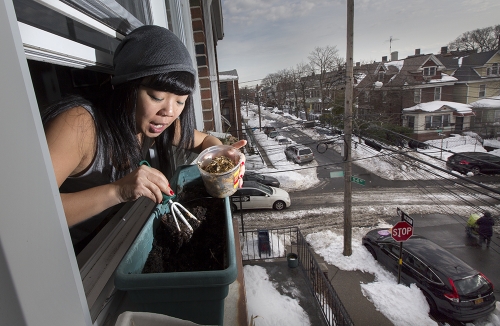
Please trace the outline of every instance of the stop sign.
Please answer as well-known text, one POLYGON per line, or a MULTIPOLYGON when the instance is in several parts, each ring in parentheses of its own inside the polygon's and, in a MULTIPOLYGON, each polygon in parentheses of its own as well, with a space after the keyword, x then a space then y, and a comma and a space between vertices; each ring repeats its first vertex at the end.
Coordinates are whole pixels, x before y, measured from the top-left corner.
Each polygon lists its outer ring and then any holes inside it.
POLYGON ((393 239, 399 242, 405 241, 409 239, 412 236, 413 232, 413 228, 410 224, 405 221, 400 221, 393 226, 391 236, 392 234, 393 239))

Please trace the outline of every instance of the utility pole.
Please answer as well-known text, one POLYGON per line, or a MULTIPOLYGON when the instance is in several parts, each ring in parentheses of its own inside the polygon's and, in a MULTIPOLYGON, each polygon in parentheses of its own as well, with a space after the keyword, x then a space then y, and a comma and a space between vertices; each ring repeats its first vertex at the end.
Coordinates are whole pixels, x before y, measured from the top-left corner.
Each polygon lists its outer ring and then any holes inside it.
POLYGON ((247 87, 245 87, 245 92, 246 104, 247 118, 249 114, 248 105, 248 91, 247 87))
POLYGON ((261 116, 260 99, 259 91, 259 87, 258 83, 256 87, 257 97, 258 110, 259 118, 259 131, 262 131, 261 120, 261 116))
POLYGON ((343 255, 348 256, 352 255, 352 185, 351 180, 352 170, 351 153, 352 131, 352 112, 353 90, 353 32, 354 10, 354 0, 347 0, 347 34, 346 67, 346 79, 345 102, 344 127, 344 140, 345 144, 344 149, 344 159, 345 163, 344 180, 344 248, 343 255))

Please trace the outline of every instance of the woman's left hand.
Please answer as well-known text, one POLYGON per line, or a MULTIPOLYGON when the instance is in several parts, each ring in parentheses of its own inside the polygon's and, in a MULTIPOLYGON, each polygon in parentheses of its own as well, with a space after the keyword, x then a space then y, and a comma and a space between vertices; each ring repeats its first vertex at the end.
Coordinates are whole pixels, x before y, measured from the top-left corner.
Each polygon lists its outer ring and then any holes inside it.
MULTIPOLYGON (((241 188, 242 188, 243 184, 243 178, 245 171, 245 165, 246 159, 245 155, 241 155, 243 156, 243 159, 241 163, 240 170, 239 183, 238 187, 241 188)), ((239 141, 231 145, 235 148, 238 149, 239 149, 243 147, 247 144, 247 141, 245 140, 239 140, 239 141)))

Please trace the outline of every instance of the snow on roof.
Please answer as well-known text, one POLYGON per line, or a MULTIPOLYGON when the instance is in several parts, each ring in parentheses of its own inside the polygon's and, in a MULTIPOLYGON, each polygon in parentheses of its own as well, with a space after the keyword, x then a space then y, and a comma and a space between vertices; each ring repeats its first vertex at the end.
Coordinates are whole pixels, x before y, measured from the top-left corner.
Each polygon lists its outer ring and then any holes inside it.
POLYGON ((393 66, 394 66, 400 71, 404 64, 404 60, 398 60, 396 61, 392 61, 384 63, 386 67, 393 66))
POLYGON ((471 106, 475 108, 500 108, 500 96, 496 96, 494 97, 484 98, 471 103, 471 106))
POLYGON ((443 101, 433 101, 431 102, 421 103, 409 108, 404 108, 402 112, 422 111, 429 112, 434 112, 445 106, 449 107, 457 112, 464 113, 472 112, 471 106, 468 104, 459 103, 455 102, 443 101))
POLYGON ((222 81, 238 80, 238 76, 236 75, 237 76, 231 75, 223 75, 219 74, 219 80, 222 81))
POLYGON ((452 76, 450 76, 444 73, 442 73, 441 79, 433 79, 428 82, 432 83, 443 82, 453 81, 457 81, 458 79, 452 76))

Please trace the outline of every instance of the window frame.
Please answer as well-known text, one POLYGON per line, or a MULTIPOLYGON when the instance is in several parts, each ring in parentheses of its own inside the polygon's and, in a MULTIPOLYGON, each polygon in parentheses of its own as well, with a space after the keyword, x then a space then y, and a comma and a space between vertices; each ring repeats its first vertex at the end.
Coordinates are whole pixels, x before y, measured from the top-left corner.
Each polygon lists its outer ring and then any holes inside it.
POLYGON ((491 75, 499 75, 500 71, 500 66, 499 68, 500 64, 498 63, 493 63, 491 67, 491 75))
POLYGON ((435 101, 439 101, 441 100, 442 88, 443 87, 435 87, 434 90, 434 99, 435 101))
POLYGON ((420 89, 415 89, 414 92, 414 103, 418 104, 421 103, 422 91, 422 89, 418 88, 420 89))
POLYGON ((407 116, 408 118, 407 122, 407 126, 410 128, 415 129, 415 116, 411 115, 407 116))
MULTIPOLYGON (((103 321, 119 296, 114 290, 113 279, 114 271, 150 213, 155 204, 143 198, 124 206, 112 220, 76 258, 74 254, 48 151, 30 74, 27 65, 26 58, 58 65, 81 68, 90 67, 109 72, 112 66, 112 55, 108 54, 29 25, 17 21, 13 3, 7 0, 5 8, 0 9, 1 16, 10 18, 0 22, 7 36, 4 45, 8 45, 9 51, 3 51, 10 66, 5 72, 16 71, 2 77, 10 79, 9 85, 1 91, 16 99, 18 109, 3 115, 7 117, 2 123, 7 123, 16 120, 19 114, 24 115, 23 122, 34 124, 25 135, 19 137, 20 143, 28 145, 24 151, 33 157, 29 161, 18 153, 17 158, 39 167, 30 169, 34 171, 43 168, 48 176, 46 181, 43 173, 38 176, 36 185, 24 190, 24 194, 31 197, 33 192, 37 192, 24 210, 31 209, 31 214, 25 214, 21 208, 17 210, 24 215, 31 215, 42 223, 44 232, 39 235, 39 239, 32 239, 32 243, 40 243, 35 250, 31 245, 17 251, 26 259, 39 252, 39 248, 53 247, 45 252, 63 252, 51 266, 34 259, 40 265, 32 269, 39 274, 56 270, 59 277, 54 283, 53 276, 45 278, 38 294, 31 292, 28 297, 37 298, 42 296, 56 299, 55 302, 65 302, 65 310, 51 316, 38 316, 41 323, 48 320, 54 320, 50 324, 93 325, 103 321), (45 187, 45 192, 49 199, 39 191, 39 187, 45 187), (38 140, 25 140, 29 136, 38 140), (12 96, 22 92, 23 96, 12 96), (40 164, 39 155, 44 157, 40 164), (68 314, 72 322, 67 322, 68 314), (44 203, 38 203, 43 197, 44 203), (82 316, 75 320, 73 316, 82 316), (33 114, 33 119, 27 116, 33 114)), ((37 2, 106 35, 120 39, 124 36, 94 19, 59 1, 53 0, 37 0, 37 2)), ((32 318, 40 308, 48 312, 53 311, 48 305, 30 300, 22 302, 23 314, 22 318, 32 318)), ((16 282, 22 282, 27 286, 33 282, 39 282, 39 278, 34 278, 31 273, 16 273, 16 282)), ((9 293, 13 298, 24 299, 24 289, 13 289, 9 293)), ((0 223, 2 226, 10 225, 11 233, 16 223, 26 224, 29 219, 0 223)), ((162 7, 165 13, 165 3, 153 1, 153 11, 158 17, 158 10, 154 10, 155 5, 162 7)), ((14 259, 9 259, 6 264, 15 271, 18 265, 14 259)), ((158 25, 166 27, 167 20, 164 16, 158 25)), ((46 260, 50 262, 53 254, 49 254, 46 260)), ((182 22, 185 16, 176 18, 182 22)), ((52 300, 44 300, 52 306, 52 300)), ((21 163, 16 165, 20 168, 25 166, 21 163)))
POLYGON ((484 98, 486 95, 486 85, 484 84, 480 85, 479 86, 478 98, 484 98))
POLYGON ((426 115, 425 118, 425 130, 434 130, 440 128, 448 127, 450 123, 450 114, 442 114, 440 115, 426 115))
POLYGON ((436 76, 437 71, 437 67, 435 66, 430 66, 428 67, 424 67, 423 70, 423 76, 427 77, 431 77, 436 76))

